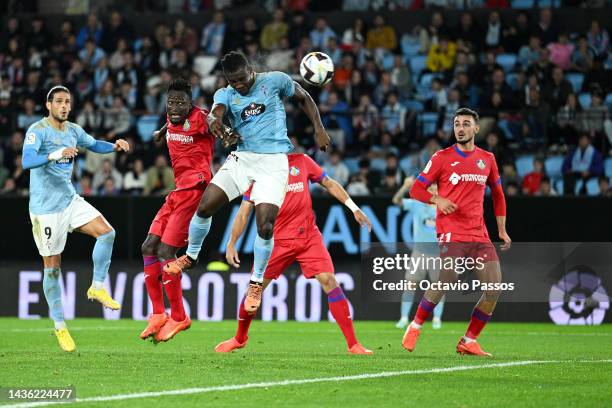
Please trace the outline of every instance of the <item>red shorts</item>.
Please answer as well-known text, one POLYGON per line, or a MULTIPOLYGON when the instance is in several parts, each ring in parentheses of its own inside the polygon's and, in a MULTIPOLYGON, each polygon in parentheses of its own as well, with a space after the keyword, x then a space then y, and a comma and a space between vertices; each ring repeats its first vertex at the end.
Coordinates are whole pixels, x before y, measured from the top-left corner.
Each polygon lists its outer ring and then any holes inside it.
POLYGON ((285 270, 289 266, 295 261, 299 263, 304 276, 309 279, 321 273, 334 273, 334 267, 329 253, 324 244, 322 235, 318 229, 308 232, 305 239, 295 239, 275 240, 273 250, 264 275, 265 279, 277 279, 285 270))
POLYGON ((499 260, 495 247, 488 236, 478 236, 464 235, 452 233, 442 233, 438 235, 438 239, 441 249, 441 255, 449 257, 460 257, 483 258, 486 262, 499 260))
POLYGON ((176 190, 170 192, 166 198, 165 202, 156 215, 149 229, 149 233, 161 237, 161 241, 167 245, 179 248, 183 247, 187 244, 188 238, 189 223, 197 209, 204 191, 206 187, 206 183, 202 183, 188 189, 176 190))

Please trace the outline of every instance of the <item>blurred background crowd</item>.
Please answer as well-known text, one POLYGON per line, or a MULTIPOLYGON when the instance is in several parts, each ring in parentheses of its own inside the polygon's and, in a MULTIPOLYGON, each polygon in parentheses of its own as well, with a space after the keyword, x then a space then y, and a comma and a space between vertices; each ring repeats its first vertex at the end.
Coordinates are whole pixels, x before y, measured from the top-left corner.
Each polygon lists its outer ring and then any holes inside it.
MULTIPOLYGON (((296 151, 308 153, 353 195, 393 195, 407 177, 418 172, 436 150, 453 144, 452 115, 460 105, 476 109, 482 117, 478 145, 496 154, 507 195, 611 195, 612 159, 612 57, 609 32, 611 19, 596 15, 577 30, 568 30, 556 17, 560 10, 611 6, 604 1, 474 1, 443 0, 315 1, 148 0, 132 2, 130 10, 116 1, 100 1, 94 10, 88 1, 71 1, 60 8, 29 0, 5 2, 0 37, 0 195, 28 195, 29 173, 20 166, 25 129, 46 115, 45 98, 48 88, 62 83, 73 91, 72 119, 95 137, 111 141, 120 137, 129 140, 134 153, 101 156, 83 152, 76 163, 73 181, 80 195, 164 195, 175 187, 166 149, 155 147, 150 135, 165 122, 165 89, 172 77, 181 76, 192 82, 194 104, 209 108, 215 90, 226 85, 218 60, 227 50, 242 49, 257 71, 280 70, 300 81, 298 65, 303 56, 314 49, 328 53, 337 68, 332 82, 321 89, 306 87, 316 100, 334 146, 329 153, 315 150, 311 125, 299 108, 287 102, 287 126, 296 151), (402 24, 399 13, 422 15, 420 23, 402 24), (345 10, 345 16, 339 22, 329 10, 345 10), (62 13, 68 16, 47 17, 47 13, 62 13), (507 7, 515 8, 511 13, 500 12, 507 7), (453 8, 452 19, 448 18, 448 8, 453 8), (153 18, 145 24, 138 19, 153 18)), ((227 152, 217 145, 213 167, 216 172, 227 152)))

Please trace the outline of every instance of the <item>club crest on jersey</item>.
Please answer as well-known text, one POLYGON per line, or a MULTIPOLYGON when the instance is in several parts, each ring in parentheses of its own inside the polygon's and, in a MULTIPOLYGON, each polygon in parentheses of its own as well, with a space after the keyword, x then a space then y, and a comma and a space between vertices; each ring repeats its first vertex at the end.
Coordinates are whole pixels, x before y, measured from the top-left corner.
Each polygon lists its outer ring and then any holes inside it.
POLYGON ((188 131, 190 128, 190 123, 188 119, 186 119, 183 125, 183 129, 184 131, 188 131))
POLYGON ((237 105, 240 104, 240 99, 241 98, 237 97, 233 99, 232 103, 237 105))
POLYGON ((477 164, 478 167, 483 171, 486 166, 485 161, 483 159, 479 159, 476 164, 477 164))
POLYGON ((241 117, 243 121, 247 120, 250 118, 260 115, 265 112, 265 105, 263 104, 258 104, 254 102, 253 102, 243 109, 241 113, 241 117))
POLYGON ((298 176, 300 173, 300 171, 298 167, 292 166, 289 172, 291 176, 298 176))

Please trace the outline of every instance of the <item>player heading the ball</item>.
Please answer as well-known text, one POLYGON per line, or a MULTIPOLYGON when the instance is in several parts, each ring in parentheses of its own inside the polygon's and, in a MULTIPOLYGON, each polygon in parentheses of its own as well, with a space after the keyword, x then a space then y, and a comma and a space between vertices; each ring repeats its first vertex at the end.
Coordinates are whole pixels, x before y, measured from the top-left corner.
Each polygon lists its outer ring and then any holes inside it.
POLYGON ((23 147, 23 169, 31 169, 29 209, 33 234, 38 250, 43 259, 44 269, 43 287, 45 297, 50 309, 50 314, 55 326, 55 334, 62 349, 68 352, 74 351, 76 347, 64 320, 59 280, 62 253, 64 249, 68 232, 76 231, 94 237, 96 241, 92 254, 93 262, 93 283, 87 292, 88 299, 98 301, 105 307, 116 310, 121 306, 109 295, 103 285, 109 270, 115 234, 114 230, 105 218, 96 209, 77 194, 71 181, 74 159, 78 153, 77 147, 82 147, 97 153, 106 154, 118 151, 129 152, 129 145, 124 139, 119 139, 114 143, 96 140, 76 124, 67 120, 72 107, 71 93, 65 86, 54 86, 47 94, 46 108, 50 111, 48 116, 31 125, 27 131, 23 147))
POLYGON ((254 204, 257 227, 257 235, 254 245, 254 266, 245 301, 245 308, 250 312, 255 312, 260 307, 264 273, 274 246, 273 230, 276 218, 284 199, 289 170, 287 153, 294 148, 287 135, 285 107, 282 98, 288 98, 298 103, 313 124, 317 143, 322 150, 326 150, 330 142, 329 136, 323 126, 318 109, 311 96, 285 73, 275 71, 256 73, 243 53, 232 51, 224 56, 220 62, 229 85, 216 91, 213 106, 208 117, 209 130, 223 141, 238 142, 237 150, 231 153, 205 191, 199 206, 190 223, 188 248, 185 255, 166 265, 164 270, 170 273, 178 273, 191 267, 197 258, 204 240, 210 229, 211 217, 220 209, 253 186, 250 197, 254 204), (223 122, 225 116, 233 129, 233 134, 229 134, 223 122))

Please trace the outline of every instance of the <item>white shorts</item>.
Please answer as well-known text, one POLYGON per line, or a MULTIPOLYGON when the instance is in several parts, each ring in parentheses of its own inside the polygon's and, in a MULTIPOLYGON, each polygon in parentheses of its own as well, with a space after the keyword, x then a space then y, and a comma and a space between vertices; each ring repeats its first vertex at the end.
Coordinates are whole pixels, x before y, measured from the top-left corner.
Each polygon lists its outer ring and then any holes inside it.
POLYGON ((88 223, 101 215, 99 211, 77 194, 67 208, 57 213, 38 215, 30 213, 33 235, 38 249, 41 256, 51 256, 61 254, 64 249, 68 233, 88 223))
POLYGON ((266 154, 240 151, 230 153, 226 161, 210 182, 224 190, 230 201, 243 194, 253 185, 250 198, 255 204, 268 203, 281 207, 285 196, 288 178, 288 159, 286 154, 279 153, 273 154, 266 154))

